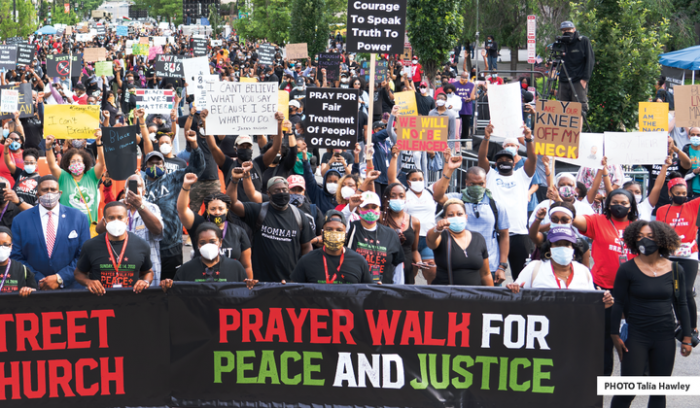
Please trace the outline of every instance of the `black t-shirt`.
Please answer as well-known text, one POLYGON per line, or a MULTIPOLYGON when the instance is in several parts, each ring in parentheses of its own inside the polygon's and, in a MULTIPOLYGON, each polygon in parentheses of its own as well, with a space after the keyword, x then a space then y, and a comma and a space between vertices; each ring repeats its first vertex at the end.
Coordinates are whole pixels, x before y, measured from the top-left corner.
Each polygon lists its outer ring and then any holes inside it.
MULTIPOLYGON (((240 227, 228 221, 220 250, 220 255, 240 261, 242 252, 251 247, 248 237, 244 230, 240 227)), ((208 221, 202 216, 195 213, 193 225, 188 231, 189 237, 195 237, 195 233, 198 227, 203 223, 208 221)), ((193 246, 196 257, 200 256, 197 243, 193 241, 193 246)))
MULTIPOLYGON (((250 176, 256 191, 262 191, 262 177, 264 172, 267 168, 264 164, 262 154, 252 160, 254 165, 250 172, 250 176)), ((231 172, 233 168, 242 166, 238 159, 233 159, 227 156, 224 163, 221 167, 224 177, 225 182, 227 186, 231 179, 231 172)), ((245 193, 242 180, 238 185, 238 201, 245 202, 251 201, 245 193)))
POLYGON ((480 271, 483 265, 483 261, 488 258, 488 252, 485 241, 482 235, 476 232, 471 232, 472 238, 466 250, 462 249, 454 239, 448 240, 449 231, 444 231, 441 235, 442 240, 439 246, 434 250, 435 262, 437 266, 436 277, 431 284, 438 285, 448 285, 449 283, 447 256, 448 241, 451 241, 452 247, 451 260, 454 285, 462 285, 481 286, 481 275, 480 271))
POLYGON ((7 202, 7 207, 5 207, 5 202, 0 200, 0 214, 2 214, 2 218, 0 220, 0 225, 5 227, 11 228, 12 224, 14 218, 21 213, 21 211, 18 206, 11 202, 7 202))
MULTIPOLYGON (((335 162, 330 165, 330 169, 338 171, 342 176, 346 174, 346 170, 341 162, 335 162)), ((354 158, 352 154, 346 151, 341 153, 341 155, 345 160, 347 165, 351 166, 354 162, 354 158)), ((323 154, 321 161, 323 163, 329 163, 330 159, 334 153, 329 151, 323 154)))
MULTIPOLYGON (((688 171, 688 170, 681 167, 679 157, 673 154, 672 165, 667 169, 666 178, 660 192, 659 198, 653 213, 655 215, 658 208, 665 205, 671 204, 671 200, 669 196, 667 184, 668 180, 668 175, 672 172, 678 172, 683 175, 688 171)), ((649 184, 648 182, 649 190, 647 194, 653 187, 657 178, 661 171, 662 165, 658 164, 654 165, 646 165, 642 166, 649 172, 649 184)), ((687 153, 687 149, 683 150, 687 153)))
MULTIPOLYGON (((22 263, 18 261, 10 260, 9 271, 1 290, 0 293, 15 292, 26 286, 36 289, 38 288, 34 273, 23 265, 22 263)), ((7 266, 0 266, 0 275, 4 276, 7 266)), ((2 281, 2 277, 0 277, 0 282, 2 281)))
POLYGON ((164 162, 166 174, 169 174, 181 169, 185 169, 187 166, 187 162, 179 157, 174 157, 170 158, 165 156, 165 164, 164 162))
POLYGON ((305 89, 303 90, 293 89, 290 93, 290 100, 302 100, 305 98, 306 94, 306 90, 305 89))
POLYGON ((217 145, 222 152, 229 157, 235 157, 237 153, 237 150, 235 145, 235 141, 237 137, 229 135, 225 136, 223 140, 220 140, 217 136, 216 139, 217 145))
POLYGON ((372 283, 368 265, 365 259, 350 248, 346 248, 343 257, 343 262, 339 271, 338 268, 340 262, 341 256, 333 256, 324 253, 323 248, 319 248, 302 257, 297 264, 292 275, 292 281, 299 283, 332 283, 336 284, 359 283, 372 283), (333 282, 327 282, 326 277, 326 271, 324 266, 324 259, 325 257, 328 270, 328 280, 333 282))
POLYGON ((133 233, 128 232, 128 242, 123 257, 120 261, 117 260, 122 250, 124 241, 110 241, 114 260, 122 263, 117 265, 120 272, 116 272, 110 256, 105 238, 106 232, 86 241, 83 245, 77 265, 77 269, 89 275, 90 279, 100 281, 105 288, 113 288, 115 283, 125 287, 133 287, 136 281, 140 279, 140 273, 148 271, 153 267, 150 257, 150 244, 133 233))
POLYGON ((301 245, 309 242, 315 236, 303 218, 301 232, 291 206, 283 211, 276 210, 272 205, 268 204, 267 214, 262 223, 261 228, 256 230, 258 218, 263 204, 251 203, 244 203, 245 215, 243 219, 253 230, 253 243, 256 249, 252 254, 252 264, 255 278, 263 282, 279 282, 283 280, 288 280, 301 255, 301 245))
POLYGON ((36 193, 37 193, 38 180, 40 179, 41 175, 37 172, 29 174, 24 170, 18 167, 17 167, 13 177, 15 182, 14 189, 18 197, 22 198, 26 202, 33 206, 37 201, 36 193))
POLYGON ((423 96, 420 91, 416 91, 416 101, 418 112, 418 114, 424 116, 428 116, 429 112, 433 109, 435 109, 436 105, 434 99, 429 95, 423 96))
POLYGON ((390 99, 389 94, 389 92, 385 89, 387 88, 381 88, 379 91, 381 101, 382 109, 382 113, 388 112, 392 112, 391 111, 394 105, 394 101, 390 99))
POLYGON ((241 263, 237 260, 226 257, 220 256, 218 263, 209 268, 203 263, 201 257, 197 257, 182 265, 177 271, 174 277, 173 281, 206 282, 243 282, 247 277, 246 272, 241 263))
POLYGON ((376 223, 376 231, 369 231, 365 230, 360 221, 356 221, 351 224, 348 235, 350 240, 347 246, 355 251, 365 259, 369 265, 370 275, 373 281, 391 284, 393 281, 395 267, 404 261, 404 254, 397 233, 389 227, 376 223))

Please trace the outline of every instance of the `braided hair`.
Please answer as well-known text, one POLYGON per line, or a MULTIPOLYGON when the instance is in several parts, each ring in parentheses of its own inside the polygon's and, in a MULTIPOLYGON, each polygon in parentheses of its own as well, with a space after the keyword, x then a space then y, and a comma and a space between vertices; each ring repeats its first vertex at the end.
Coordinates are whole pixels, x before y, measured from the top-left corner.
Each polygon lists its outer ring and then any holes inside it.
POLYGON ((389 227, 396 231, 402 245, 406 240, 406 238, 403 233, 401 226, 396 224, 395 220, 391 217, 390 213, 389 202, 392 190, 397 186, 401 186, 405 192, 405 188, 402 183, 397 182, 391 184, 385 188, 381 201, 381 209, 380 207, 381 215, 381 224, 389 227))

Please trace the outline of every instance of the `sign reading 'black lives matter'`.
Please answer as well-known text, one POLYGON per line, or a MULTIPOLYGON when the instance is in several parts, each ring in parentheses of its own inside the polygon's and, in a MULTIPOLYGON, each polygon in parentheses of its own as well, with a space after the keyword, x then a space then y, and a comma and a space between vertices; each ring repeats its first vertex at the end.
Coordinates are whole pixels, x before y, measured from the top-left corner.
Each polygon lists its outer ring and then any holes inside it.
POLYGON ((309 135, 306 140, 311 147, 328 147, 352 149, 357 141, 358 137, 358 108, 359 98, 357 89, 309 88, 305 99, 306 131, 309 135))
POLYGON ((406 0, 391 0, 387 2, 379 0, 348 0, 347 35, 347 50, 351 52, 362 52, 399 54, 403 52, 404 44, 406 8, 406 0))

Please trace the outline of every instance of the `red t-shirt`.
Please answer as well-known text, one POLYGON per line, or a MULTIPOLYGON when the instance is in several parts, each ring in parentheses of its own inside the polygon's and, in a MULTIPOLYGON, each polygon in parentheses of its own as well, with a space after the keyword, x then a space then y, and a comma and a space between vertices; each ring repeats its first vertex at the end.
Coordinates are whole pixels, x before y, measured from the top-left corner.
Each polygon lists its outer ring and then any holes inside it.
POLYGON ((628 249, 624 247, 622 239, 623 233, 625 228, 630 225, 630 221, 620 222, 616 222, 601 214, 594 214, 592 215, 584 215, 587 223, 587 229, 584 235, 592 239, 592 256, 595 260, 592 272, 594 283, 602 288, 609 289, 613 288, 616 274, 620 264, 620 256, 626 256, 627 261, 635 257, 628 253, 628 249))
POLYGON ((422 65, 419 63, 415 65, 411 64, 412 68, 412 81, 415 82, 419 82, 422 80, 422 76, 423 72, 422 65))
POLYGON ((500 85, 504 83, 503 78, 499 77, 494 78, 492 77, 488 77, 487 79, 490 84, 493 84, 500 85))
POLYGON ((692 243, 691 252, 693 253, 698 252, 698 246, 696 240, 698 229, 696 223, 698 212, 700 205, 700 198, 697 198, 680 206, 664 205, 657 210, 656 220, 666 223, 672 227, 677 233, 681 239, 681 243, 692 243))

